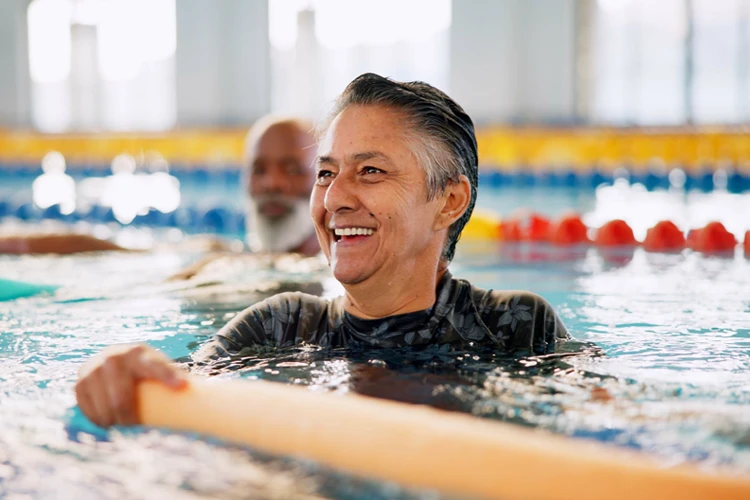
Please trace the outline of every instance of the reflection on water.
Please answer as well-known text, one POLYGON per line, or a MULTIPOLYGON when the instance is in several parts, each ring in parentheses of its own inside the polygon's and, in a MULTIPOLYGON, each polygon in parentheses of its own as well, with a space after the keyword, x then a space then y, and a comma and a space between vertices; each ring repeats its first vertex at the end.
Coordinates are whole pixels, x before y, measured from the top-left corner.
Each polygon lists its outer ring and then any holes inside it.
POLYGON ((122 154, 112 160, 112 175, 104 178, 90 178, 82 180, 80 188, 83 203, 90 205, 98 205, 111 208, 116 219, 123 224, 129 224, 139 215, 146 215, 151 208, 163 213, 171 213, 180 206, 181 197, 179 180, 168 173, 168 164, 162 157, 150 158, 144 168, 150 172, 137 172, 137 160, 130 155, 122 154))
POLYGON ((66 167, 66 161, 61 153, 54 151, 46 154, 41 163, 42 169, 44 173, 35 179, 32 184, 32 197, 35 204, 42 209, 59 204, 61 213, 66 215, 72 213, 76 208, 76 188, 74 179, 65 173, 66 167))
POLYGON ((139 161, 129 154, 121 154, 114 158, 111 165, 112 174, 105 177, 89 177, 84 179, 77 185, 73 178, 65 173, 66 161, 61 153, 53 151, 45 156, 41 164, 44 173, 35 179, 32 184, 32 198, 35 205, 43 209, 58 205, 62 215, 68 215, 77 210, 83 214, 94 206, 110 208, 116 220, 123 224, 131 224, 138 215, 146 215, 152 209, 165 214, 173 212, 181 205, 181 193, 179 179, 169 174, 169 165, 163 157, 153 152, 143 156, 139 161))
MULTIPOLYGON (((187 357, 239 311, 263 295, 286 285, 254 266, 222 266, 202 283, 173 284, 163 281, 183 266, 187 258, 172 254, 0 258, 0 276, 63 285, 58 294, 0 303, 0 494, 27 494, 37 497, 105 498, 180 497, 265 498, 433 498, 429 493, 405 491, 387 483, 361 481, 308 463, 272 459, 252 451, 194 437, 135 429, 102 433, 74 411, 73 386, 80 363, 106 346, 126 342, 147 342, 205 376, 259 378, 344 394, 350 392, 462 412, 647 451, 671 463, 694 460, 707 469, 722 463, 741 475, 750 472, 750 264, 743 257, 715 258, 693 254, 657 255, 636 251, 627 261, 611 262, 595 249, 583 249, 559 259, 544 259, 549 249, 514 247, 476 254, 465 246, 453 273, 486 288, 534 290, 551 301, 580 342, 566 345, 570 355, 517 360, 492 352, 446 352, 432 348, 420 350, 326 350, 308 346, 291 349, 257 348, 241 358, 194 366, 187 357)), ((316 271, 292 266, 297 276, 315 284, 316 271)))

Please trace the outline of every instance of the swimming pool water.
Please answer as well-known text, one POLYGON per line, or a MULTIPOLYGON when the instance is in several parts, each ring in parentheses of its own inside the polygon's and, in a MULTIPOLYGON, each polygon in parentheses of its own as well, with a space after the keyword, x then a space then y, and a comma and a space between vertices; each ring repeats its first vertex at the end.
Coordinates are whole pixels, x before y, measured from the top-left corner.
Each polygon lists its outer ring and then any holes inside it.
MULTIPOLYGON (((750 474, 750 261, 741 255, 718 257, 693 253, 653 254, 640 250, 604 252, 591 248, 568 252, 543 246, 463 243, 453 273, 486 288, 527 289, 540 293, 554 305, 576 339, 602 348, 555 361, 515 360, 489 353, 433 353, 320 351, 315 349, 263 350, 239 362, 191 367, 194 371, 221 377, 265 378, 345 393, 351 391, 408 402, 421 403, 640 450, 671 464, 690 460, 709 470, 721 464, 735 474, 750 474)), ((195 498, 215 496, 226 498, 434 498, 430 492, 405 491, 391 484, 363 481, 304 462, 272 460, 255 452, 189 436, 141 430, 118 430, 106 433, 94 428, 74 408, 73 386, 79 366, 87 358, 110 344, 145 341, 181 361, 237 312, 271 290, 274 273, 251 268, 219 268, 197 286, 166 284, 162 280, 196 256, 160 251, 142 255, 100 255, 61 257, 0 257, 0 276, 63 286, 54 294, 0 303, 0 495, 28 495, 38 498, 195 498)), ((579 205, 552 195, 525 203, 553 213, 572 206, 598 218, 602 203, 593 195, 580 194, 579 205)), ((521 200, 497 196, 480 202, 499 211, 521 200)), ((297 279, 315 275, 296 269, 297 279)), ((336 288, 327 281, 327 294, 336 288)))

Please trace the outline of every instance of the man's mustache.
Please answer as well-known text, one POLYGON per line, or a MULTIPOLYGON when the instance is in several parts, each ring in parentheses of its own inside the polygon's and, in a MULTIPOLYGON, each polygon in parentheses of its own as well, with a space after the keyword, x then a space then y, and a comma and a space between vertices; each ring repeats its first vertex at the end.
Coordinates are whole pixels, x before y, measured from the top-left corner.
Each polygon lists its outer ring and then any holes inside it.
POLYGON ((250 200, 251 204, 255 205, 257 208, 261 208, 264 205, 271 203, 281 205, 290 210, 294 207, 297 201, 297 198, 289 196, 283 195, 263 195, 259 196, 253 196, 250 200))

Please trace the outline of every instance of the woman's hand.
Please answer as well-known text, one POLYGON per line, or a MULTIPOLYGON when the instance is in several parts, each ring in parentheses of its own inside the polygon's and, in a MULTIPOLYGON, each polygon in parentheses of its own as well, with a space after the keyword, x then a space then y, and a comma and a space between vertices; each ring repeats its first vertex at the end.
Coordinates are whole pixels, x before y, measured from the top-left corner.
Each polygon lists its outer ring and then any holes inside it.
POLYGON ((145 345, 111 346, 89 361, 81 368, 75 390, 78 405, 86 416, 94 423, 103 427, 114 425, 134 425, 139 423, 138 418, 136 391, 137 384, 143 380, 151 380, 160 382, 176 390, 187 386, 187 376, 163 354, 145 345))

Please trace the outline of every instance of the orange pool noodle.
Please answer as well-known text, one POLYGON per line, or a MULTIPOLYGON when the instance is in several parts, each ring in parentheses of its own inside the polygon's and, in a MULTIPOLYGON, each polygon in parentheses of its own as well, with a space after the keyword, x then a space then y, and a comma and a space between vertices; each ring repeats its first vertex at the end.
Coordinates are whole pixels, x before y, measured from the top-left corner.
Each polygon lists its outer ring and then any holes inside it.
POLYGON ((737 241, 733 234, 728 231, 722 223, 714 221, 701 228, 690 231, 687 241, 688 247, 693 250, 708 253, 714 253, 729 252, 733 250, 737 243, 737 241))
POLYGON ((594 242, 600 246, 632 246, 638 243, 634 236, 633 232, 629 225, 624 220, 616 219, 606 223, 597 230, 594 242))
POLYGON ((746 231, 744 238, 744 253, 748 255, 750 255, 750 231, 746 231))
POLYGON ((705 473, 692 466, 665 467, 644 455, 592 442, 574 440, 544 432, 466 415, 350 394, 344 395, 316 392, 305 388, 263 381, 195 379, 185 390, 173 391, 157 383, 143 382, 138 390, 140 420, 146 425, 195 432, 246 445, 272 454, 303 457, 361 476, 396 482, 408 487, 434 490, 459 497, 521 499, 647 499, 678 498, 682 500, 705 498, 750 499, 750 479, 725 475, 705 473))
POLYGON ((576 214, 570 214, 562 217, 551 224, 548 230, 548 241, 558 245, 573 245, 591 242, 587 235, 588 229, 582 221, 580 216, 576 214))
POLYGON ((686 240, 684 234, 673 222, 666 220, 659 222, 647 231, 646 237, 643 243, 645 249, 654 252, 665 252, 681 250, 686 246, 686 240))

